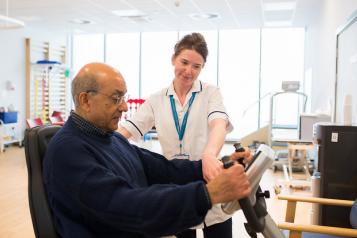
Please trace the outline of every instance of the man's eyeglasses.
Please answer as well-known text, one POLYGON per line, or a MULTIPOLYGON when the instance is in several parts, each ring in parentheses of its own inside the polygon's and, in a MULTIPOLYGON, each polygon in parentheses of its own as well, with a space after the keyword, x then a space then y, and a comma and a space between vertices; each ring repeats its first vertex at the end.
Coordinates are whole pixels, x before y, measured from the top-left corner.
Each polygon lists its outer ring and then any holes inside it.
POLYGON ((122 96, 116 95, 110 95, 96 91, 97 90, 89 90, 85 92, 90 93, 95 93, 100 94, 106 96, 112 100, 113 104, 118 105, 119 105, 125 102, 129 99, 129 95, 126 94, 122 96))

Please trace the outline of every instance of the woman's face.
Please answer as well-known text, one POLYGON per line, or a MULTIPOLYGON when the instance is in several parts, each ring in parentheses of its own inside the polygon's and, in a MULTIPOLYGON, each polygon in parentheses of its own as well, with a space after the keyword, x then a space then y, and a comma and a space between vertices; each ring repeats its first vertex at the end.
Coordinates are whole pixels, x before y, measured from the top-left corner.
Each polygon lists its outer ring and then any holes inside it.
POLYGON ((191 87, 196 79, 197 79, 204 65, 204 60, 202 56, 200 54, 193 50, 187 49, 183 49, 180 54, 176 56, 174 55, 172 58, 172 64, 174 67, 175 79, 176 83, 178 83, 183 86, 187 87, 191 87))

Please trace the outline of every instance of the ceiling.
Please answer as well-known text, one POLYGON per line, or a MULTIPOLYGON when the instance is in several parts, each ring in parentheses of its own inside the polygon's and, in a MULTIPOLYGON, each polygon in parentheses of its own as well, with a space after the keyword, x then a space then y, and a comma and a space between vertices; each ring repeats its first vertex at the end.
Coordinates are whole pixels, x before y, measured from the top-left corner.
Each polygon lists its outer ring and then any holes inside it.
POLYGON ((25 22, 25 27, 29 29, 35 29, 47 31, 73 33, 112 32, 164 31, 191 30, 231 29, 238 28, 251 28, 267 26, 294 26, 303 27, 307 26, 313 21, 317 11, 321 8, 324 0, 0 0, 0 14, 8 16, 25 22), (193 18, 193 14, 217 15, 217 18, 193 18), (127 10, 135 10, 140 12, 138 16, 129 16, 127 10), (112 11, 124 11, 124 16, 118 16, 112 11), (72 21, 89 21, 91 24, 79 24, 72 21))

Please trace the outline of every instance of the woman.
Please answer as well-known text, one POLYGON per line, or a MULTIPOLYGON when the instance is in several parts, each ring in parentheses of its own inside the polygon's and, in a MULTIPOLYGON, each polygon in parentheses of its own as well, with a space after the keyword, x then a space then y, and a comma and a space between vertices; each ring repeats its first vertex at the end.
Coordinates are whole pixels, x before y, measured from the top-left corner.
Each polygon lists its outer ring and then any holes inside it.
MULTIPOLYGON (((197 79, 206 61, 208 53, 207 45, 203 36, 198 33, 193 33, 183 37, 175 46, 172 58, 172 64, 174 68, 175 77, 171 85, 152 95, 141 106, 132 118, 122 123, 118 130, 122 134, 128 138, 138 139, 155 126, 164 156, 169 159, 174 158, 196 160, 202 159, 204 180, 209 181, 219 174, 222 168, 222 164, 217 158, 224 143, 225 135, 233 129, 222 101, 222 97, 217 87, 204 83, 197 79)), ((205 238, 213 238, 217 237, 226 238, 232 238, 232 219, 221 210, 220 206, 214 206, 207 214, 205 221, 202 225, 205 238)), ((189 230, 176 235, 179 238, 196 237, 196 230, 189 230)))

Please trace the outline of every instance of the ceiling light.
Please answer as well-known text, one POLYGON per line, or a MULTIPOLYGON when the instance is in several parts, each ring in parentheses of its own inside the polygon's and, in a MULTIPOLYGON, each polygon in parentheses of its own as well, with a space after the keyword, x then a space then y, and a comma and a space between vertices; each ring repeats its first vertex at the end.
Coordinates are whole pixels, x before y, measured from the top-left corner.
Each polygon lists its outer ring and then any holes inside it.
POLYGON ((150 17, 146 16, 131 16, 129 17, 124 17, 126 18, 137 23, 145 23, 152 22, 152 19, 150 17))
POLYGON ((21 28, 25 26, 25 23, 22 21, 18 20, 14 18, 9 17, 8 10, 8 1, 6 1, 6 15, 0 15, 0 29, 12 29, 21 28))
POLYGON ((219 14, 215 13, 194 13, 189 15, 192 19, 197 20, 212 19, 214 19, 219 18, 219 14))
POLYGON ((20 28, 25 26, 25 23, 22 21, 12 18, 2 15, 0 15, 0 29, 13 29, 20 28))
POLYGON ((269 27, 284 27, 291 26, 292 22, 291 24, 291 21, 266 21, 265 23, 264 21, 264 26, 269 27))
POLYGON ((94 24, 94 22, 90 20, 84 19, 74 19, 69 21, 72 23, 81 25, 94 24))
POLYGON ((296 7, 296 2, 292 1, 293 2, 275 2, 263 3, 263 7, 264 11, 275 11, 290 10, 294 10, 296 7))
POLYGON ((116 10, 112 11, 112 13, 118 16, 123 17, 142 17, 147 15, 147 14, 139 10, 133 9, 128 9, 126 10, 116 10))

